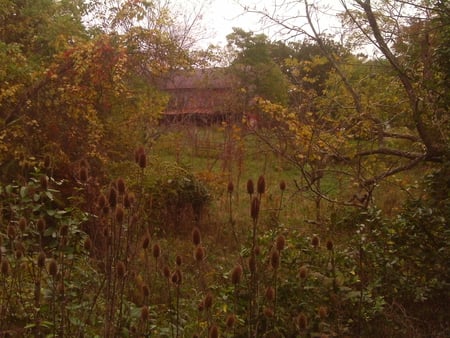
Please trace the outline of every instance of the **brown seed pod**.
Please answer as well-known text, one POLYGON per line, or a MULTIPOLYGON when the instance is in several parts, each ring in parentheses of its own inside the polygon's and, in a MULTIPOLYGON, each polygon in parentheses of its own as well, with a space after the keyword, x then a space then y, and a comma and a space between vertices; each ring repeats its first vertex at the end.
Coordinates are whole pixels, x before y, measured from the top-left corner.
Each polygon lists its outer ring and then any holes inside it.
POLYGON ((141 315, 140 317, 142 321, 147 321, 149 318, 149 310, 148 306, 145 305, 141 307, 141 315))
POLYGON ((229 314, 226 319, 226 324, 227 328, 232 328, 234 325, 236 321, 236 318, 234 314, 229 314))
POLYGON ((326 244, 327 250, 332 251, 334 246, 332 241, 330 240, 328 240, 326 244))
POLYGON ((126 268, 124 263, 122 261, 118 261, 116 265, 116 273, 118 278, 120 279, 124 278, 126 272, 126 268))
POLYGON ((161 252, 161 248, 158 243, 155 243, 153 246, 152 250, 152 254, 155 259, 158 259, 160 256, 161 252))
POLYGON ((281 181, 279 187, 280 185, 280 190, 283 191, 286 189, 286 184, 284 180, 281 181))
POLYGON ((57 263, 55 259, 51 259, 49 262, 48 267, 48 272, 50 276, 55 277, 57 277, 56 276, 58 272, 58 268, 57 263))
POLYGON ((118 190, 119 195, 123 196, 125 194, 126 188, 125 182, 123 178, 118 178, 116 183, 117 187, 117 192, 118 190))
POLYGON ((228 183, 227 190, 229 194, 233 193, 234 189, 234 185, 231 181, 228 183))
POLYGON ((326 306, 320 306, 318 310, 318 312, 319 316, 322 320, 326 318, 328 314, 328 310, 326 306))
POLYGON ((320 240, 318 236, 314 235, 312 238, 311 243, 314 248, 315 248, 319 247, 320 243, 320 240))
POLYGON ((23 217, 19 219, 18 225, 21 232, 24 232, 26 230, 27 226, 27 220, 23 217))
POLYGON ((231 278, 232 284, 236 285, 240 283, 242 277, 243 271, 243 269, 241 265, 239 264, 237 264, 232 271, 231 278))
POLYGON ((194 257, 197 262, 200 262, 204 260, 205 256, 205 251, 204 247, 200 246, 197 246, 194 252, 194 257))
POLYGON ((199 302, 199 303, 197 307, 198 311, 200 312, 204 311, 205 308, 204 301, 203 301, 199 302))
POLYGON ((207 310, 211 308, 213 303, 213 296, 211 292, 208 292, 205 297, 203 301, 205 309, 207 309, 207 310))
POLYGON ((269 307, 265 307, 263 312, 264 312, 265 317, 268 318, 272 318, 274 315, 274 311, 273 309, 269 307))
POLYGON ((43 235, 44 232, 46 228, 46 224, 45 219, 41 218, 40 218, 37 223, 37 229, 40 234, 43 235))
POLYGON ((65 225, 62 225, 59 232, 60 236, 64 237, 68 235, 69 231, 69 226, 67 224, 63 224, 65 225))
POLYGON ((283 235, 279 235, 278 237, 277 235, 276 242, 276 247, 278 251, 282 251, 285 247, 285 243, 286 241, 284 236, 283 235))
POLYGON ((176 270, 173 274, 172 272, 171 278, 171 282, 176 285, 179 285, 179 276, 176 270))
POLYGON ((79 170, 79 178, 80 182, 85 183, 87 182, 88 178, 88 171, 87 167, 82 166, 79 170))
POLYGON ((7 228, 7 235, 10 240, 14 240, 16 237, 17 233, 16 228, 13 224, 9 224, 7 228))
POLYGON ((145 169, 147 164, 146 154, 145 153, 141 153, 139 156, 139 163, 138 163, 140 167, 140 168, 145 169))
POLYGON ((4 259, 2 259, 0 266, 0 270, 2 274, 2 275, 7 276, 10 274, 10 270, 11 270, 9 262, 5 257, 4 259))
POLYGON ((249 179, 247 182, 247 193, 251 195, 254 193, 254 184, 253 180, 249 179))
POLYGON ((196 227, 194 227, 192 231, 192 241, 195 246, 198 246, 201 242, 201 235, 200 230, 196 227))
POLYGON ((307 325, 307 318, 303 312, 297 316, 297 324, 300 330, 302 330, 306 329, 307 325))
POLYGON ((143 284, 142 287, 142 293, 144 297, 149 297, 150 291, 149 287, 147 286, 149 285, 143 284))
POLYGON ((109 191, 109 194, 108 199, 109 205, 111 208, 115 208, 117 204, 117 191, 112 185, 109 191))
POLYGON ((168 266, 164 266, 163 270, 163 274, 168 280, 170 277, 170 270, 168 266))
POLYGON ((251 208, 251 216, 254 221, 258 219, 260 207, 260 202, 258 198, 258 197, 255 196, 252 201, 251 208))
POLYGON ((258 194, 264 194, 265 192, 265 180, 264 176, 261 175, 258 179, 257 184, 257 190, 258 194))
POLYGON ((142 242, 142 247, 145 251, 149 246, 150 242, 150 237, 147 233, 146 235, 144 235, 142 242))
POLYGON ((118 224, 121 225, 123 224, 125 214, 124 211, 123 207, 120 205, 118 205, 115 210, 115 217, 118 224))
POLYGON ((44 168, 48 169, 49 168, 50 168, 51 163, 51 159, 49 155, 46 155, 44 158, 44 168))
POLYGON ((272 250, 271 253, 270 259, 270 263, 273 269, 278 269, 280 264, 280 255, 278 250, 272 250))
POLYGON ((44 269, 46 257, 45 253, 41 251, 38 256, 37 259, 37 264, 38 268, 42 269, 43 267, 44 269))
POLYGON ((307 267, 306 266, 302 266, 299 271, 299 276, 301 279, 305 279, 307 277, 308 271, 307 267))
POLYGON ((103 209, 106 205, 107 199, 106 201, 106 197, 103 193, 98 196, 97 202, 99 209, 103 209))
POLYGON ((182 264, 182 257, 179 255, 177 255, 176 258, 176 264, 177 266, 181 266, 182 264))
POLYGON ((271 302, 275 300, 275 289, 272 287, 270 286, 266 288, 265 296, 267 300, 271 302))
POLYGON ((209 336, 207 337, 212 338, 218 338, 219 336, 219 331, 217 326, 213 324, 210 328, 209 332, 209 336))
POLYGON ((143 146, 138 147, 135 151, 135 161, 138 165, 139 163, 139 159, 141 154, 145 153, 145 150, 143 146))

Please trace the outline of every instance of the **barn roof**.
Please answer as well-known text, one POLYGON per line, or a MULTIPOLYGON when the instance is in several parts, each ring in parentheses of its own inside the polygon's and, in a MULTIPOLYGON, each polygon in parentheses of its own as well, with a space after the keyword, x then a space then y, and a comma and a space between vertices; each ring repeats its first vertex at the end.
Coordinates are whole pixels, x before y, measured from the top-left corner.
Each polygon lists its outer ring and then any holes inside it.
POLYGON ((209 68, 205 69, 196 69, 188 71, 176 71, 168 76, 162 85, 162 89, 166 90, 193 89, 199 89, 203 88, 212 89, 222 89, 231 88, 233 83, 233 79, 230 73, 229 74, 225 68, 209 68))

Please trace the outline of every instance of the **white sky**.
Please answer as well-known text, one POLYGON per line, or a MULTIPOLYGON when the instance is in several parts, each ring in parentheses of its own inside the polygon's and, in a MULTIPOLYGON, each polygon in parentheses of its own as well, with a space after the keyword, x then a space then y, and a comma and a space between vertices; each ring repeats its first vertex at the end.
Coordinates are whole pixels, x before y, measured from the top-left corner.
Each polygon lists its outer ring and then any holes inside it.
MULTIPOLYGON (((275 0, 192 0, 188 3, 184 0, 175 0, 180 2, 182 7, 189 6, 197 7, 204 6, 202 11, 203 15, 201 24, 205 29, 205 39, 200 42, 201 46, 207 46, 209 43, 223 45, 226 43, 226 35, 231 33, 233 27, 237 27, 242 28, 247 31, 252 31, 256 33, 263 33, 272 38, 275 31, 268 28, 260 22, 260 16, 250 13, 245 13, 241 6, 247 6, 252 9, 255 5, 258 9, 267 8, 273 8, 273 4, 278 2, 275 0)), ((336 0, 315 0, 322 6, 329 6, 327 14, 323 14, 321 20, 323 27, 336 22, 336 10, 331 8, 336 6, 339 2, 336 0)), ((298 14, 302 14, 304 10, 301 2, 293 2, 297 4, 286 12, 286 16, 294 16, 298 14)), ((279 4, 284 1, 278 1, 279 4)))

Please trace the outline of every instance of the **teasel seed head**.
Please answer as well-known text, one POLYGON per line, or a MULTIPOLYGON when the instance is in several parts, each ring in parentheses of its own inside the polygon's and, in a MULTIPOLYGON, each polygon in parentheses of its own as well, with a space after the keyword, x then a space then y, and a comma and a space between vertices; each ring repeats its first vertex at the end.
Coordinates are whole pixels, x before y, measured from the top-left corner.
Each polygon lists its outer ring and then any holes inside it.
POLYGON ((118 178, 116 184, 117 184, 117 188, 119 195, 123 196, 125 194, 126 188, 125 182, 123 178, 118 178))
POLYGON ((228 193, 231 194, 232 194, 234 190, 234 186, 233 182, 230 181, 228 184, 227 189, 228 193))
POLYGON ((192 241, 195 246, 198 246, 201 242, 201 233, 199 229, 200 228, 194 227, 192 231, 192 241))
POLYGON ((274 316, 274 312, 272 308, 268 307, 264 307, 264 311, 263 311, 266 318, 272 318, 274 316))
POLYGON ((142 287, 142 293, 145 298, 149 297, 150 291, 150 290, 147 284, 143 284, 142 287))
POLYGON ((199 312, 203 312, 205 308, 204 301, 200 301, 198 305, 197 304, 197 309, 199 312))
POLYGON ((61 226, 59 233, 61 237, 66 237, 68 235, 69 231, 69 226, 66 224, 65 224, 61 226))
POLYGON ((194 257, 197 262, 200 262, 204 260, 205 256, 205 251, 204 247, 200 246, 197 246, 194 252, 194 257))
POLYGON ((280 190, 283 191, 286 189, 286 184, 284 180, 281 181, 279 187, 280 185, 280 190))
POLYGON ((7 228, 7 235, 10 240, 14 240, 16 237, 17 233, 16 228, 13 224, 9 224, 7 228))
POLYGON ((50 168, 51 163, 51 159, 49 155, 46 155, 44 158, 44 168, 46 169, 50 168))
POLYGON ((150 238, 149 234, 145 234, 147 235, 144 235, 142 243, 142 247, 145 251, 149 246, 150 242, 150 238))
POLYGON ((140 167, 140 168, 145 169, 147 165, 147 163, 146 154, 144 152, 139 155, 139 163, 138 163, 140 167))
POLYGON ((152 250, 152 254, 155 259, 158 259, 160 256, 161 252, 161 248, 159 244, 157 243, 156 242, 153 246, 152 250))
POLYGON ((40 176, 40 186, 43 190, 47 190, 48 188, 48 180, 47 175, 44 174, 40 176))
POLYGON ((265 192, 265 180, 264 176, 261 175, 258 179, 257 186, 257 190, 258 194, 264 194, 265 192))
POLYGON ((91 250, 92 246, 92 241, 90 237, 87 237, 84 242, 84 249, 89 252, 91 250))
POLYGON ((26 230, 27 226, 27 221, 23 216, 21 219, 20 217, 18 224, 19 228, 22 233, 26 230))
POLYGON ((299 277, 302 279, 306 279, 308 272, 308 270, 306 266, 302 266, 299 271, 299 277))
POLYGON ((328 310, 326 306, 320 306, 318 310, 318 312, 319 316, 322 320, 326 318, 328 314, 328 310))
POLYGON ((270 263, 273 269, 278 269, 280 264, 280 254, 278 250, 272 250, 271 253, 270 259, 270 263))
POLYGON ((49 262, 48 267, 48 271, 49 275, 53 277, 54 278, 56 277, 58 272, 58 268, 57 263, 55 259, 51 259, 49 262))
POLYGON ((265 295, 267 300, 271 302, 275 300, 275 289, 271 286, 267 287, 266 290, 265 295))
POLYGON ((236 285, 240 283, 242 277, 243 271, 243 269, 241 265, 239 264, 237 264, 232 271, 231 278, 232 284, 236 285))
POLYGON ((255 221, 258 219, 260 206, 260 202, 258 198, 258 197, 254 196, 252 201, 251 208, 251 216, 254 221, 255 221))
POLYGON ((327 250, 332 251, 334 246, 332 241, 330 240, 328 240, 326 244, 327 250))
POLYGON ((318 236, 314 235, 312 238, 311 243, 314 248, 318 248, 320 244, 320 240, 318 236))
POLYGON ((124 220, 124 216, 125 216, 123 207, 120 205, 118 205, 115 210, 115 214, 116 222, 120 225, 122 225, 124 220))
POLYGON ((254 193, 254 183, 252 179, 249 179, 247 182, 247 192, 250 196, 251 195, 254 193))
POLYGON ((176 258, 176 264, 177 266, 181 266, 182 264, 182 257, 179 255, 177 255, 176 258))
POLYGON ((40 234, 43 235, 44 232, 46 228, 46 223, 44 218, 40 218, 37 222, 37 229, 40 234))
POLYGON ((205 309, 209 310, 212 306, 213 302, 213 296, 211 292, 208 292, 205 297, 203 301, 205 309))
POLYGON ((285 247, 285 237, 282 235, 278 235, 276 239, 276 247, 278 251, 282 251, 285 247))
POLYGON ((214 324, 210 327, 209 332, 209 336, 207 337, 212 338, 218 338, 219 336, 219 332, 218 327, 214 324))
POLYGON ((97 202, 99 209, 103 209, 106 205, 107 202, 106 197, 102 192, 98 197, 97 202))
POLYGON ((38 268, 42 269, 43 268, 45 267, 45 263, 46 257, 45 253, 42 251, 41 251, 38 256, 37 259, 37 264, 38 268))
POLYGON ((182 276, 181 271, 177 269, 176 271, 172 273, 171 278, 171 282, 176 285, 178 286, 181 285, 182 281, 182 276))
POLYGON ((143 146, 139 146, 141 147, 136 148, 135 152, 134 156, 135 154, 135 161, 138 165, 139 163, 139 159, 141 154, 145 153, 145 150, 143 146))
POLYGON ((112 209, 113 208, 117 205, 117 191, 112 185, 110 188, 108 200, 109 201, 109 205, 112 209))
POLYGON ((124 263, 122 261, 118 261, 116 265, 116 273, 118 278, 120 279, 124 278, 126 272, 126 268, 124 263))
POLYGON ((226 319, 226 324, 227 328, 231 329, 234 325, 236 321, 236 318, 234 314, 229 314, 226 319))
POLYGON ((142 321, 147 321, 149 318, 149 310, 148 306, 145 305, 141 307, 141 316, 140 316, 142 321))
POLYGON ((163 270, 163 274, 165 277, 165 278, 169 279, 170 277, 170 270, 168 266, 166 266, 168 265, 164 266, 163 270))
POLYGON ((2 274, 2 275, 7 276, 10 274, 10 270, 11 270, 10 264, 8 260, 9 259, 3 258, 0 265, 0 270, 2 274))
POLYGON ((306 329, 307 325, 307 318, 303 312, 301 312, 297 317, 297 324, 300 330, 302 330, 306 329))
POLYGON ((88 178, 88 168, 83 166, 81 166, 79 170, 79 178, 80 182, 85 183, 87 182, 88 178))
POLYGON ((67 245, 68 239, 67 237, 60 237, 60 239, 59 244, 61 248, 65 247, 67 245))

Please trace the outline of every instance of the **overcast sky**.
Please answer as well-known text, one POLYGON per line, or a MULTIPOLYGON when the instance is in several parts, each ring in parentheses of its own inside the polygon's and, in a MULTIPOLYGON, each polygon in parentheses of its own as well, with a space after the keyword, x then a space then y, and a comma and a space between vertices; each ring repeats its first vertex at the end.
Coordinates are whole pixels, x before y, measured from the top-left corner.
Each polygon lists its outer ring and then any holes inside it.
MULTIPOLYGON (((269 29, 266 24, 261 23, 259 15, 249 13, 245 13, 241 6, 247 6, 252 9, 256 5, 258 9, 266 8, 271 9, 274 3, 283 1, 269 0, 191 0, 190 4, 198 7, 203 5, 203 13, 202 24, 205 28, 206 38, 201 44, 206 45, 210 43, 224 45, 226 42, 226 35, 231 33, 233 27, 237 27, 242 28, 247 31, 252 31, 256 33, 263 33, 272 38, 275 33, 275 29, 269 29)), ((336 24, 336 10, 337 0, 316 0, 319 4, 328 8, 327 13, 323 13, 321 20, 322 28, 329 25, 336 24)), ((284 14, 292 16, 303 13, 303 6, 299 1, 296 5, 285 12, 284 14)), ((186 1, 178 0, 183 2, 183 6, 187 5, 186 1)))

